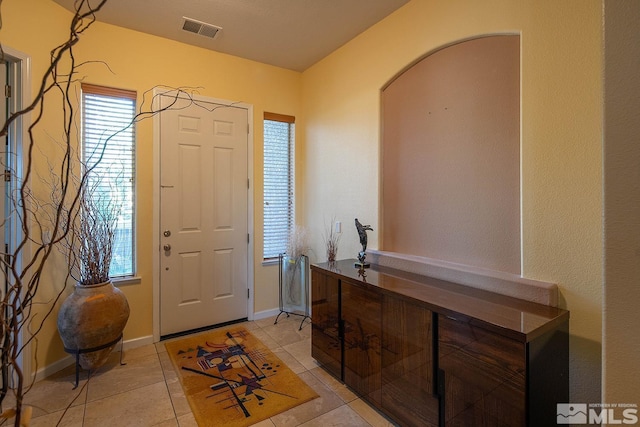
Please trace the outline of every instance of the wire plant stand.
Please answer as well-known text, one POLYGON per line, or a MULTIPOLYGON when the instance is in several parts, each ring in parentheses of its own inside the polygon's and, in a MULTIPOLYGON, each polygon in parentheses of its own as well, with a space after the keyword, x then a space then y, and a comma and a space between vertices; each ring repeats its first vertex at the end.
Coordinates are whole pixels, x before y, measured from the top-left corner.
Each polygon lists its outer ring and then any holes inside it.
POLYGON ((284 253, 279 255, 279 307, 280 311, 273 324, 277 324, 279 319, 282 314, 286 314, 287 318, 291 315, 301 316, 302 318, 299 328, 301 331, 307 317, 311 320, 310 312, 309 277, 309 258, 305 255, 301 255, 295 258, 289 256, 284 253))

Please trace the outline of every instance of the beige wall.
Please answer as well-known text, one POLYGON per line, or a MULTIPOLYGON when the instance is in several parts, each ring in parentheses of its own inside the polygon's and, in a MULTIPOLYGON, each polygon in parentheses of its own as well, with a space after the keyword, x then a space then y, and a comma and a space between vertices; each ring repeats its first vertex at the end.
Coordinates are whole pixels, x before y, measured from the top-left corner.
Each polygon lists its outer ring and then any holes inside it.
POLYGON ((563 306, 571 310, 571 401, 599 402, 601 380, 602 290, 602 229, 601 225, 602 187, 601 137, 602 133, 602 58, 601 3, 594 0, 529 0, 525 1, 493 0, 483 2, 415 0, 303 73, 303 98, 306 123, 306 223, 316 237, 314 251, 322 261, 324 253, 321 236, 324 223, 334 216, 345 224, 338 257, 354 257, 360 249, 352 218, 374 225, 375 232, 369 232, 369 248, 379 248, 379 187, 380 91, 391 78, 427 53, 446 45, 479 35, 501 33, 521 34, 522 240, 523 273, 525 277, 559 283, 563 306))
POLYGON ((608 402, 637 403, 640 395, 640 379, 637 374, 640 351, 640 329, 636 312, 640 304, 640 122, 637 115, 640 110, 640 80, 638 76, 640 65, 640 3, 635 0, 606 0, 605 4, 604 119, 604 174, 605 202, 604 206, 605 258, 603 316, 603 401, 608 402))
POLYGON ((379 242, 382 250, 426 257, 515 274, 521 274, 520 200, 520 37, 513 35, 503 35, 469 40, 449 46, 429 55, 404 72, 381 92, 381 195, 379 242))
MULTIPOLYGON (((136 90, 140 101, 143 93, 156 85, 186 86, 197 87, 200 95, 233 101, 239 101, 253 105, 254 154, 254 198, 255 312, 274 309, 278 307, 277 266, 262 267, 262 116, 264 111, 301 116, 301 75, 298 73, 190 46, 108 25, 98 23, 83 35, 75 50, 77 61, 105 61, 110 69, 98 62, 85 65, 79 74, 86 82, 136 90)), ((137 181, 138 273, 142 279, 140 284, 122 286, 131 306, 131 315, 125 333, 125 341, 152 335, 152 239, 153 149, 152 120, 147 120, 137 126, 137 181)), ((70 17, 70 13, 50 0, 21 0, 3 3, 2 44, 31 56, 32 84, 34 94, 48 61, 50 49, 63 41, 70 17)), ((63 357, 64 353, 56 329, 54 316, 39 335, 38 369, 63 357)), ((41 295, 43 300, 48 300, 60 286, 62 268, 58 266, 47 271, 41 295)), ((40 139, 48 142, 59 133, 59 116, 52 111, 45 118, 40 129, 46 129, 49 136, 40 133, 40 139)), ((302 148, 297 155, 305 155, 302 148)), ((302 144, 302 135, 297 138, 302 144)))

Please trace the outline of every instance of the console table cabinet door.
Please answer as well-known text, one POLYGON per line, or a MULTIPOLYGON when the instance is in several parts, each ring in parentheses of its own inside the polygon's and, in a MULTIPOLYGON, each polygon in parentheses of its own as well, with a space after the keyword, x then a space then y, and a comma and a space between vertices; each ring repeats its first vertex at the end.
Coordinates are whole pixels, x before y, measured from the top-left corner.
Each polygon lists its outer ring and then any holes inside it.
POLYGON ((424 307, 402 299, 384 296, 383 300, 382 317, 382 408, 403 426, 438 426, 439 401, 434 389, 433 331, 432 312, 424 307))
POLYGON ((444 420, 446 426, 526 426, 525 380, 526 352, 525 344, 487 330, 475 325, 473 320, 461 316, 455 319, 447 316, 439 315, 438 325, 439 367, 441 385, 444 389, 444 420))
POLYGON ((344 382, 367 400, 380 406, 381 368, 381 320, 382 298, 379 293, 358 285, 342 280, 341 285, 341 304, 344 333, 344 382))
POLYGON ((342 342, 340 334, 340 314, 339 310, 340 292, 340 281, 334 277, 312 270, 312 357, 326 370, 339 379, 342 379, 342 342))

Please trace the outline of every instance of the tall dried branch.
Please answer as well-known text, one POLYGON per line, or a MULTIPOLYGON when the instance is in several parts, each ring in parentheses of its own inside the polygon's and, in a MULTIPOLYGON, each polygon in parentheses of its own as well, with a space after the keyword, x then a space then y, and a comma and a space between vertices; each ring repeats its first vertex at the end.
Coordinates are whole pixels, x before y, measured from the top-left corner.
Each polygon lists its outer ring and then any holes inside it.
MULTIPOLYGON (((0 258, 6 284, 0 304, 0 362, 1 366, 0 411, 10 390, 15 398, 13 411, 15 426, 20 426, 23 414, 23 397, 27 390, 20 360, 25 346, 29 344, 41 326, 28 336, 24 328, 30 328, 34 300, 38 292, 44 267, 49 259, 54 245, 64 239, 70 229, 60 225, 70 223, 65 216, 77 209, 80 193, 71 189, 72 160, 71 156, 74 114, 74 104, 71 94, 77 69, 73 48, 78 42, 80 35, 95 22, 95 15, 107 1, 103 0, 91 5, 85 1, 75 1, 76 10, 71 21, 67 40, 52 50, 50 63, 40 82, 39 88, 30 104, 10 115, 0 129, 0 136, 6 136, 10 128, 31 113, 31 118, 23 143, 24 154, 22 175, 12 177, 20 183, 16 192, 11 192, 9 196, 12 224, 20 228, 19 241, 9 252, 0 258), (52 220, 51 237, 47 242, 40 238, 40 244, 29 245, 37 229, 42 238, 42 226, 39 213, 39 204, 32 188, 32 177, 35 167, 34 153, 38 144, 36 132, 43 118, 48 98, 56 93, 61 95, 57 108, 61 109, 63 116, 63 145, 65 149, 57 167, 59 179, 59 206, 53 206, 53 212, 49 214, 52 220)), ((0 9, 0 23, 3 13, 0 9)), ((51 313, 52 306, 45 318, 51 313)))
MULTIPOLYGON (((22 171, 13 170, 13 181, 19 183, 8 196, 10 214, 4 221, 9 220, 19 230, 18 241, 7 253, 0 253, 0 266, 5 276, 6 288, 0 290, 0 381, 0 415, 6 398, 11 393, 14 398, 13 407, 9 410, 13 413, 15 426, 19 426, 22 418, 24 395, 33 384, 33 380, 26 383, 20 360, 27 346, 37 347, 35 339, 64 293, 64 286, 46 305, 47 309, 35 319, 34 310, 44 270, 54 249, 74 239, 73 226, 92 209, 86 205, 92 167, 81 168, 75 153, 78 146, 77 117, 77 100, 74 96, 78 89, 78 71, 85 63, 77 62, 73 50, 81 35, 96 21, 96 14, 108 0, 76 0, 67 40, 50 51, 50 62, 30 103, 9 116, 0 128, 0 136, 6 136, 11 128, 23 121, 28 121, 22 143, 22 171), (61 148, 60 153, 47 159, 42 153, 51 148, 52 140, 41 136, 45 111, 61 111, 61 136, 53 141, 61 148), (52 178, 48 184, 52 192, 45 197, 37 192, 37 165, 49 164, 52 178)), ((163 93, 172 93, 174 102, 157 109, 151 90, 143 94, 141 107, 129 126, 175 106, 179 99, 186 99, 194 103, 192 88, 164 88, 163 93)), ((93 252, 91 248, 86 248, 86 253, 69 251, 67 279, 71 277, 74 263, 93 252)), ((95 258, 96 265, 109 263, 109 259, 95 258)), ((3 16, 0 2, 0 30, 3 16)), ((105 146, 115 134, 104 139, 105 146)), ((4 60, 4 53, 0 45, 0 57, 4 60)), ((101 152, 94 166, 103 158, 101 152)))

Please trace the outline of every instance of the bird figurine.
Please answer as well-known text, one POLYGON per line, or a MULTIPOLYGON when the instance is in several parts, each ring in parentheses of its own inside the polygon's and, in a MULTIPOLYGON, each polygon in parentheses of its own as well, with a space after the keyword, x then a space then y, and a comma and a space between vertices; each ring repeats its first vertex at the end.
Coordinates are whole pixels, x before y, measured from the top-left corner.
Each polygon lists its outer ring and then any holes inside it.
POLYGON ((358 258, 359 262, 356 263, 356 267, 365 268, 369 266, 369 264, 365 262, 366 255, 367 241, 367 235, 366 231, 373 231, 370 225, 362 225, 356 217, 355 221, 355 225, 359 236, 360 242, 362 246, 362 250, 363 251, 359 252, 358 258))

